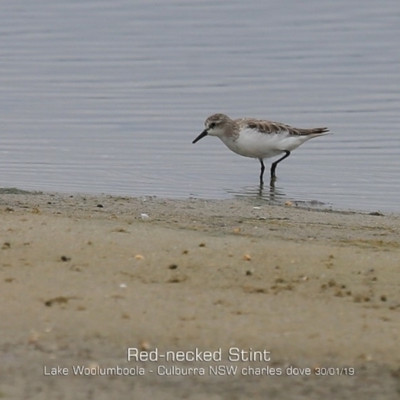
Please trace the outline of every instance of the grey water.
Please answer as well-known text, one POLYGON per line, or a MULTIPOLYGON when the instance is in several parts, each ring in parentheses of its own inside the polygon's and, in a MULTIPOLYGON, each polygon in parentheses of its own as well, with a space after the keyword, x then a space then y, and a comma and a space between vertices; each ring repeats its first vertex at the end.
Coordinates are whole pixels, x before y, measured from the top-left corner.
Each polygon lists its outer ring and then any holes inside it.
POLYGON ((255 0, 222 2, 193 0, 80 1, 21 0, 0 2, 0 187, 57 192, 141 196, 151 195, 168 198, 199 198, 220 199, 237 197, 277 202, 291 201, 324 204, 329 207, 345 209, 400 212, 400 1, 394 0, 260 1, 255 0), (275 191, 267 187, 261 193, 258 185, 259 161, 232 154, 217 138, 207 137, 193 145, 192 140, 202 131, 205 117, 220 111, 234 118, 251 117, 273 120, 304 128, 327 126, 334 134, 308 141, 278 166, 275 191))

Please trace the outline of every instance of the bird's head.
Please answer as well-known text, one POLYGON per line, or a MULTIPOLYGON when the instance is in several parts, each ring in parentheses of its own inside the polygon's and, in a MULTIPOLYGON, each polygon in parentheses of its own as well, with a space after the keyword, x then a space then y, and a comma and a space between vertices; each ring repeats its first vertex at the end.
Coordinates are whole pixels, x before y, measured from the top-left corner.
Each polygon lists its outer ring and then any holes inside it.
POLYGON ((208 135, 213 136, 220 136, 224 135, 226 128, 232 120, 224 114, 214 114, 206 119, 205 124, 205 130, 191 143, 195 143, 204 137, 208 135))

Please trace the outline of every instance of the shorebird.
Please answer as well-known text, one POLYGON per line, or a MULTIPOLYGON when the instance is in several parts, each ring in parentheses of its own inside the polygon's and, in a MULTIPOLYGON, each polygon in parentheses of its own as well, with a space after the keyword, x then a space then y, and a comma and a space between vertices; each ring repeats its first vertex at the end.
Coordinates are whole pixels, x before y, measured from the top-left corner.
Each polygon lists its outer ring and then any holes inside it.
POLYGON ((250 118, 243 118, 234 120, 223 114, 218 113, 207 118, 205 122, 205 130, 191 143, 195 143, 207 135, 219 137, 222 141, 229 149, 238 154, 247 157, 259 159, 261 166, 260 185, 263 185, 263 177, 265 169, 264 159, 273 157, 284 154, 281 158, 271 164, 270 184, 273 185, 276 179, 275 171, 278 164, 289 156, 291 152, 302 144, 310 139, 328 134, 329 129, 325 127, 319 128, 306 129, 296 128, 282 123, 250 118))

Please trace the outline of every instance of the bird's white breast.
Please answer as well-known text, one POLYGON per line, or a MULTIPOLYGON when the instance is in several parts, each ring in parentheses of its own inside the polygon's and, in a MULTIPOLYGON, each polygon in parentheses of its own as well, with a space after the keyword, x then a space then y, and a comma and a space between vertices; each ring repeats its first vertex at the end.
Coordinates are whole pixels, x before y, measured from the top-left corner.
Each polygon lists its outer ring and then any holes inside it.
POLYGON ((278 133, 264 133, 254 129, 247 128, 240 131, 240 133, 235 139, 234 137, 220 136, 220 138, 230 150, 242 156, 254 158, 268 158, 276 156, 288 150, 292 151, 310 138, 306 136, 291 135, 286 131, 282 131, 278 133))

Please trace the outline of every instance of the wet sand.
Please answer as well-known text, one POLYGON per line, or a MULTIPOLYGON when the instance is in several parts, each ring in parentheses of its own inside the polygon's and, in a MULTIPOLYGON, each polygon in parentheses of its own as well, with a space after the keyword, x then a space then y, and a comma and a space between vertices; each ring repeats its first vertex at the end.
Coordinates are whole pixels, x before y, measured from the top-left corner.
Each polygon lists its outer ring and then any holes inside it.
POLYGON ((3 193, 0 197, 0 283, 2 300, 0 304, 0 398, 11 399, 111 399, 159 399, 308 398, 369 398, 398 399, 400 388, 400 357, 398 340, 400 329, 400 216, 319 210, 287 206, 271 206, 262 202, 241 200, 209 201, 195 199, 183 200, 51 194, 3 193), (221 360, 190 360, 195 350, 223 355, 221 360), (127 360, 127 348, 141 350, 142 361, 127 360), (76 366, 93 368, 85 372, 101 374, 107 367, 106 375, 77 376, 76 366), (238 367, 233 376, 223 375, 228 366, 238 367), (169 354, 171 359, 143 360, 158 355, 169 354), (229 359, 230 353, 241 352, 239 360, 229 359), (117 367, 124 369, 130 376, 119 376, 117 367))

